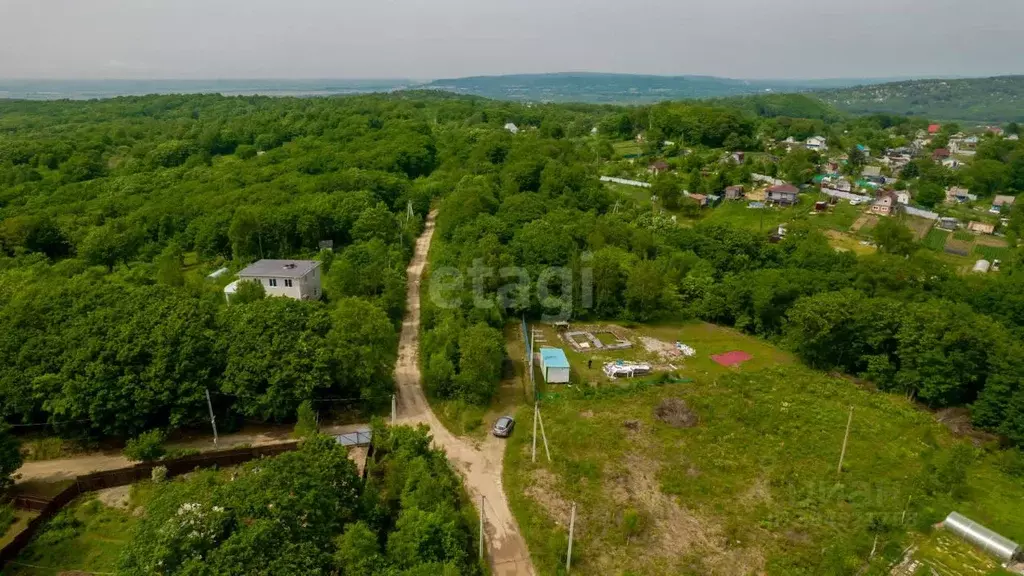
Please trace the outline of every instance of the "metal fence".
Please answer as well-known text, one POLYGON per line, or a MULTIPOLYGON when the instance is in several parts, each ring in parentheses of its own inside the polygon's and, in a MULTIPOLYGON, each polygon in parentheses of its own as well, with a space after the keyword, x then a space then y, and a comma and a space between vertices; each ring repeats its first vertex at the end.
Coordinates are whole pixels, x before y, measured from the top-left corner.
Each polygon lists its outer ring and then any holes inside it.
POLYGON ((80 495, 88 492, 126 485, 152 478, 152 469, 161 466, 166 467, 168 478, 206 468, 235 466, 255 459, 274 456, 297 449, 298 441, 278 444, 210 452, 169 460, 136 464, 130 467, 78 476, 72 484, 52 498, 27 495, 21 495, 14 498, 12 504, 19 509, 36 511, 40 514, 28 523, 25 529, 0 550, 0 569, 9 561, 14 560, 29 543, 45 522, 80 495))

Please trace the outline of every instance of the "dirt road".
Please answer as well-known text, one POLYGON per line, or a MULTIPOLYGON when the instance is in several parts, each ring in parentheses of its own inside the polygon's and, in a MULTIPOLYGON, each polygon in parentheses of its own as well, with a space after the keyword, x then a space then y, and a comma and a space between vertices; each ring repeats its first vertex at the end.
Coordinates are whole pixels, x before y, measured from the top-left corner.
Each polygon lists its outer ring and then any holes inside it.
POLYGON ((486 441, 476 446, 450 433, 436 418, 427 402, 422 389, 418 358, 420 318, 420 296, 419 287, 433 233, 436 212, 432 212, 427 219, 424 232, 417 241, 413 258, 408 268, 406 317, 403 321, 395 375, 398 388, 398 420, 404 424, 425 424, 429 426, 436 445, 444 450, 463 477, 466 489, 479 509, 481 495, 484 500, 483 512, 487 546, 494 576, 531 576, 535 574, 526 545, 508 505, 502 486, 504 442, 489 435, 486 441))

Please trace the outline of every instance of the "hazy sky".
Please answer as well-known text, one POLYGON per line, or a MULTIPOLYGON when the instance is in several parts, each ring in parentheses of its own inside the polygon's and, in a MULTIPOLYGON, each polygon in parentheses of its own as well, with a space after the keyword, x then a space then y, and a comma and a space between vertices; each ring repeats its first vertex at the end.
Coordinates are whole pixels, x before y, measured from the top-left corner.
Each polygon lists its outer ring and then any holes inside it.
POLYGON ((226 0, 0 0, 0 78, 429 78, 526 72, 591 71, 667 74, 704 74, 747 78, 812 77, 885 77, 907 75, 984 75, 1024 73, 1024 0, 226 0))

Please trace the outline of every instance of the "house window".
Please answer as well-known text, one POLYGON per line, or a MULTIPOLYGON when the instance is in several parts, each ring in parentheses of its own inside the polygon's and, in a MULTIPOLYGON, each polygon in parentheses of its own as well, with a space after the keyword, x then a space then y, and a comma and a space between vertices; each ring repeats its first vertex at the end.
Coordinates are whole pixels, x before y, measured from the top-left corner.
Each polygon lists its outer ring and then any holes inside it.
POLYGON ((276 287, 277 285, 277 279, 273 278, 269 279, 268 280, 268 285, 271 287, 276 287))
POLYGON ((292 279, 284 279, 285 287, 291 287, 293 286, 293 282, 292 279))

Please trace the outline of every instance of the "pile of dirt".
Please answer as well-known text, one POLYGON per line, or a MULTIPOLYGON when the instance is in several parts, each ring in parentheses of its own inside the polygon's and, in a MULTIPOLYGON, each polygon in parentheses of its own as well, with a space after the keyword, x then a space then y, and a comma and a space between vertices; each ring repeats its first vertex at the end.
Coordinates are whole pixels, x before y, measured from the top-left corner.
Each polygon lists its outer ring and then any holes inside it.
POLYGON ((677 398, 665 398, 654 410, 654 416, 659 420, 671 426, 679 428, 690 428, 699 425, 699 418, 697 414, 689 408, 684 400, 677 398))

